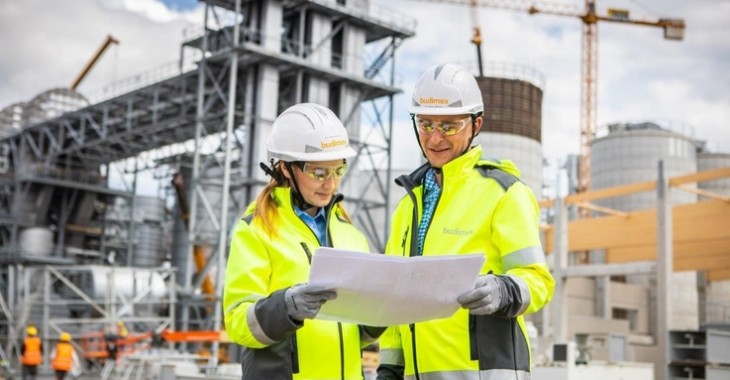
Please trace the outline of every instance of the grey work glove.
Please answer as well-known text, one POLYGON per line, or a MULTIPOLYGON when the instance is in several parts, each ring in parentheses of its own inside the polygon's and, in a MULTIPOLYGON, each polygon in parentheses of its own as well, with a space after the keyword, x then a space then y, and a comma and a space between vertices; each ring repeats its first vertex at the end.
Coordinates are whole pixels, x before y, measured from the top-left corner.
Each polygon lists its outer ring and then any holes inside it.
POLYGON ((313 319, 317 314, 322 306, 326 301, 333 300, 337 297, 336 292, 332 289, 305 284, 297 284, 286 290, 284 296, 286 309, 290 318, 297 321, 302 321, 305 319, 313 319))
POLYGON ((457 302, 459 302, 463 308, 468 309, 470 314, 475 315, 487 315, 495 313, 499 309, 503 296, 503 291, 501 282, 495 275, 487 274, 478 278, 474 289, 463 294, 457 297, 457 302))

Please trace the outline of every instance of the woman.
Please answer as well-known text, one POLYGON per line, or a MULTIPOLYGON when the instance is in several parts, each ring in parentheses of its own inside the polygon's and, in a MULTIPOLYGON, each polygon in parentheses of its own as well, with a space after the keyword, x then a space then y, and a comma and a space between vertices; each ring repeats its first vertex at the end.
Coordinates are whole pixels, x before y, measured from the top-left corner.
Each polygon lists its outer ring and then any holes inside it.
POLYGON ((243 379, 363 379, 361 348, 375 340, 384 329, 314 319, 323 303, 336 297, 335 291, 307 285, 312 255, 317 247, 325 246, 365 252, 369 250, 366 238, 351 222, 341 203, 342 197, 336 192, 347 169, 347 160, 356 154, 350 146, 346 130, 335 114, 325 107, 310 102, 291 106, 275 119, 267 143, 270 166, 261 163, 262 168, 272 179, 245 212, 232 237, 224 294, 225 319, 227 331, 232 340, 244 347, 242 355, 243 379))

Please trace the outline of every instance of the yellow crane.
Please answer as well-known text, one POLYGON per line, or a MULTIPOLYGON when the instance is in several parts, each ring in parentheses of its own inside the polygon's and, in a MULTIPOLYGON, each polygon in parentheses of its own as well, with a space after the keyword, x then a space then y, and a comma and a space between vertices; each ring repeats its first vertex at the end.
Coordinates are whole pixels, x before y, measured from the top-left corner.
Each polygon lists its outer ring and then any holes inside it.
POLYGON ((570 3, 548 2, 529 0, 419 0, 421 1, 469 5, 472 15, 472 21, 475 33, 472 43, 476 44, 481 76, 481 35, 476 20, 476 7, 483 7, 523 12, 531 15, 540 13, 553 15, 574 17, 580 19, 583 27, 582 50, 582 67, 580 143, 578 171, 578 192, 588 191, 590 187, 590 145, 596 125, 597 105, 597 49, 598 45, 597 30, 598 21, 657 27, 664 29, 664 39, 681 41, 684 37, 685 23, 683 19, 663 18, 656 20, 631 19, 629 10, 619 9, 608 9, 606 15, 599 15, 596 10, 596 0, 585 0, 583 10, 570 3))
POLYGON ((108 34, 106 38, 87 64, 77 76, 70 86, 70 90, 75 90, 79 86, 81 82, 96 63, 102 55, 111 44, 119 44, 119 41, 112 37, 112 36, 108 34))

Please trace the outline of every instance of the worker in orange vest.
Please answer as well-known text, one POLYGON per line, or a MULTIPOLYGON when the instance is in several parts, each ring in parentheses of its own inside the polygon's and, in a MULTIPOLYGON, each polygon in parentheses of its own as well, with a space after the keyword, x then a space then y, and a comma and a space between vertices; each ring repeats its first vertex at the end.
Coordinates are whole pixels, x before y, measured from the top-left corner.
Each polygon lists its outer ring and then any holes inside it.
POLYGON ((118 321, 117 324, 117 336, 122 339, 127 337, 126 336, 128 335, 128 330, 125 325, 123 321, 118 321))
POLYGON ((77 371, 80 367, 80 363, 75 351, 71 343, 71 335, 65 331, 60 334, 59 342, 56 346, 51 356, 52 360, 51 365, 55 372, 57 380, 64 380, 66 374, 73 371, 77 371))
POLYGON ((42 362, 43 349, 41 340, 37 335, 38 333, 37 328, 31 325, 26 328, 26 335, 21 348, 22 380, 35 380, 37 375, 38 367, 42 362))

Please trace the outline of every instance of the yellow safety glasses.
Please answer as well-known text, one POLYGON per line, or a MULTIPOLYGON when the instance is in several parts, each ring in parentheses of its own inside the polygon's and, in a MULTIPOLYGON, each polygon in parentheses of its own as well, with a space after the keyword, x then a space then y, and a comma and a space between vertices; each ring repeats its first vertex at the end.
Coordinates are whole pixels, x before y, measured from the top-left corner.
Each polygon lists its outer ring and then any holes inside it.
POLYGON ((297 162, 298 165, 302 172, 311 178, 320 181, 324 181, 330 178, 340 179, 346 174, 348 167, 347 163, 337 166, 316 166, 319 164, 313 163, 309 163, 297 162))
POLYGON ((434 121, 417 117, 416 120, 417 127, 420 133, 431 134, 438 129, 443 136, 452 136, 462 131, 468 124, 471 119, 470 115, 469 117, 455 121, 434 121))

